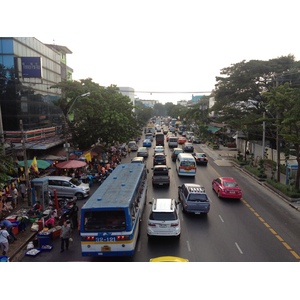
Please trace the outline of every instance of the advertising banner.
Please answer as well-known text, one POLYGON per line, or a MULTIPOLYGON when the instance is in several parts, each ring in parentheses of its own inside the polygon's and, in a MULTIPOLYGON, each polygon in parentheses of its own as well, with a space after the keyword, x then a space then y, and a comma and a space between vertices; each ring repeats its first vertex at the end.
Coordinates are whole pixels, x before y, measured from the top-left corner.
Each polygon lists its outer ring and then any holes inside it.
POLYGON ((41 57, 21 57, 22 73, 22 77, 28 77, 41 78, 42 76, 42 70, 41 61, 41 57))

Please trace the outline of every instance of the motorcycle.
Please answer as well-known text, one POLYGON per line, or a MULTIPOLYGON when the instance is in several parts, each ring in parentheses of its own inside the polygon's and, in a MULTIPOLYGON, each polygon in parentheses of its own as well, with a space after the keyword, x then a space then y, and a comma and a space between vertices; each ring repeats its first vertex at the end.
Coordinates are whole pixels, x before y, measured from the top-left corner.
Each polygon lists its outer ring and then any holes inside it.
POLYGON ((71 199, 66 199, 59 201, 60 205, 62 205, 61 208, 61 212, 59 218, 59 222, 61 226, 62 226, 65 221, 69 220, 71 224, 71 228, 73 229, 78 228, 78 213, 79 209, 76 203, 77 198, 75 197, 71 199))

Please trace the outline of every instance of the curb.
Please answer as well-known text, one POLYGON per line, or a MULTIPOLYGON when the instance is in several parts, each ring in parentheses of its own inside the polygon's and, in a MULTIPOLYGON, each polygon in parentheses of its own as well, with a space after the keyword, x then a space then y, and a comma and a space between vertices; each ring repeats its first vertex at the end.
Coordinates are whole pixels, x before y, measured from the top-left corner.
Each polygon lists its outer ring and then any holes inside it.
POLYGON ((22 251, 25 246, 36 236, 37 232, 32 232, 31 236, 30 234, 26 239, 24 239, 20 245, 16 250, 10 257, 10 261, 13 262, 18 262, 23 258, 24 254, 22 251))
POLYGON ((233 166, 238 169, 242 172, 253 178, 260 184, 266 188, 270 191, 274 192, 278 196, 284 201, 292 207, 299 211, 300 211, 300 203, 298 199, 297 200, 286 196, 280 191, 275 188, 260 178, 259 178, 250 172, 249 172, 233 161, 232 162, 233 166))

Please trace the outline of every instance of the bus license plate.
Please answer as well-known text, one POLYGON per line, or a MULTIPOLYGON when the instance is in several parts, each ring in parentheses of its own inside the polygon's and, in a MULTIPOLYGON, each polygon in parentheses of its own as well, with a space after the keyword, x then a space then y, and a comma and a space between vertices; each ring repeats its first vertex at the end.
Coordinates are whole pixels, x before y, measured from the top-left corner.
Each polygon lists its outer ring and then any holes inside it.
POLYGON ((102 252, 107 252, 111 251, 111 247, 109 246, 105 246, 101 247, 101 249, 102 252))

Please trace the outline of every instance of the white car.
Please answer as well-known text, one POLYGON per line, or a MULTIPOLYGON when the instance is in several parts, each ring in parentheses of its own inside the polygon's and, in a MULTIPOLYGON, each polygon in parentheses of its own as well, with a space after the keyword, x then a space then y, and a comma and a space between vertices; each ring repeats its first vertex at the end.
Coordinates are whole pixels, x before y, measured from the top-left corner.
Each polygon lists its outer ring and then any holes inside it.
POLYGON ((159 153, 164 153, 164 147, 162 146, 156 146, 154 149, 154 154, 159 153))
POLYGON ((133 141, 133 140, 128 143, 128 148, 131 148, 131 151, 137 151, 138 149, 138 147, 136 141, 133 141))
POLYGON ((149 203, 153 205, 152 206, 151 211, 148 219, 147 230, 147 237, 162 236, 173 236, 179 238, 181 233, 181 228, 180 221, 179 217, 178 204, 175 199, 163 198, 160 198, 152 200, 154 201, 149 203))
POLYGON ((145 147, 139 147, 137 151, 137 157, 142 157, 147 158, 148 156, 148 149, 145 147))

